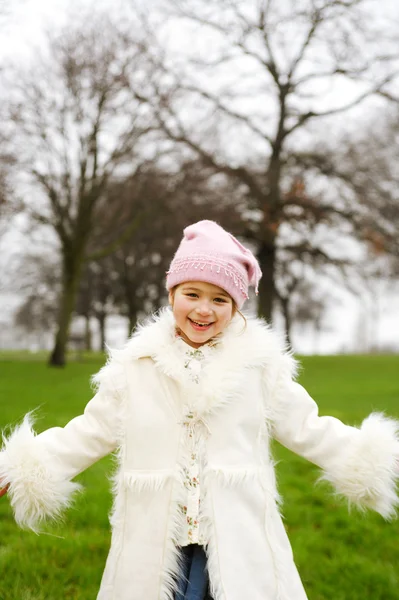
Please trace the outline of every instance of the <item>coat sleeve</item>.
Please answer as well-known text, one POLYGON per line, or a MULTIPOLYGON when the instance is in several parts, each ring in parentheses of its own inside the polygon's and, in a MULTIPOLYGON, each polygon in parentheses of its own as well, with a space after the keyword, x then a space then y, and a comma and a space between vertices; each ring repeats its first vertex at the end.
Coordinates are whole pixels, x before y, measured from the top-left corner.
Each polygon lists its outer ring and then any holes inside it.
POLYGON ((323 471, 321 479, 329 482, 337 493, 362 510, 370 508, 378 512, 386 519, 394 517, 399 503, 396 486, 399 475, 399 422, 380 413, 373 413, 366 418, 359 428, 344 425, 339 419, 327 416, 319 416, 317 405, 304 388, 292 379, 292 359, 285 355, 272 393, 272 436, 286 447, 319 466, 323 471))
POLYGON ((75 494, 82 486, 70 480, 98 460, 115 449, 118 443, 121 395, 125 389, 123 366, 111 362, 98 373, 94 380, 97 386, 97 393, 87 405, 83 414, 73 419, 64 427, 55 427, 36 435, 32 426, 33 422, 32 415, 28 414, 20 425, 7 436, 3 433, 3 447, 0 453, 0 480, 4 486, 9 484, 8 496, 15 515, 16 522, 22 527, 37 531, 37 527, 46 519, 57 519, 65 508, 69 506, 75 494))

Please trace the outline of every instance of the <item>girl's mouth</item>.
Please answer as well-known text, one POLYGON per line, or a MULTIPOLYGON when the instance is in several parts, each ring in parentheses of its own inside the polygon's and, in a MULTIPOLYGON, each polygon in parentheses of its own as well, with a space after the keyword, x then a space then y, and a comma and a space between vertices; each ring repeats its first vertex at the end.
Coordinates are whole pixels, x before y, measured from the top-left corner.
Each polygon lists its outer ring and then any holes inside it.
POLYGON ((197 331, 205 331, 209 329, 213 324, 213 322, 209 323, 201 323, 194 321, 193 320, 189 318, 188 320, 189 320, 192 327, 197 331))

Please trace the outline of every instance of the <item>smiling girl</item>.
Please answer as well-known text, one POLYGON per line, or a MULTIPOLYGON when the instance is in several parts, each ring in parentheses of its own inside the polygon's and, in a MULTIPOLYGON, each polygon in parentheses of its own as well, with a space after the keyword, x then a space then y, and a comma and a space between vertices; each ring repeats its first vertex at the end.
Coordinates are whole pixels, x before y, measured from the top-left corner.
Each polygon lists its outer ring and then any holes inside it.
POLYGON ((171 308, 163 309, 150 323, 138 329, 122 350, 112 351, 107 365, 93 378, 97 392, 82 414, 62 428, 52 428, 36 436, 30 416, 6 439, 0 457, 0 487, 7 491, 18 523, 37 531, 44 518, 58 518, 80 486, 71 480, 104 455, 117 450, 118 466, 114 481, 114 504, 111 518, 112 543, 97 600, 202 600, 209 595, 215 600, 306 600, 306 595, 293 559, 291 547, 282 523, 270 445, 272 438, 319 466, 336 491, 361 508, 372 508, 386 518, 393 517, 398 501, 396 490, 399 451, 398 422, 378 413, 370 415, 359 428, 349 427, 333 417, 319 417, 317 405, 295 380, 296 363, 265 321, 243 317, 240 311, 251 286, 257 287, 261 273, 255 256, 215 222, 202 221, 186 228, 180 245, 171 264, 166 281, 171 308))
POLYGON ((210 339, 215 338, 227 327, 236 311, 236 307, 230 295, 221 288, 206 282, 188 282, 175 287, 169 294, 169 301, 173 308, 176 326, 186 343, 196 348, 200 347, 210 339))

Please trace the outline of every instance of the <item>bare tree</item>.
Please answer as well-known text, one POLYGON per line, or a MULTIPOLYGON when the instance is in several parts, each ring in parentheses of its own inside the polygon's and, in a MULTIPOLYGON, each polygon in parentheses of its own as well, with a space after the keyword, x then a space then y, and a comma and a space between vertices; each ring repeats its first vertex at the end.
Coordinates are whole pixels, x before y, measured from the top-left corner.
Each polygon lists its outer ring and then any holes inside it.
POLYGON ((329 306, 337 303, 333 290, 338 286, 342 288, 345 284, 346 267, 353 264, 349 259, 334 259, 326 254, 321 245, 310 234, 301 241, 297 240, 290 245, 278 249, 278 259, 276 269, 276 296, 278 300, 278 304, 284 324, 285 333, 288 344, 292 346, 292 334, 294 326, 313 322, 316 334, 320 333, 322 320, 329 306), (330 290, 330 298, 323 288, 320 282, 327 283, 330 290))
POLYGON ((9 146, 9 141, 4 134, 0 136, 0 239, 7 230, 9 226, 11 217, 17 213, 21 208, 20 203, 16 201, 12 184, 12 170, 15 163, 15 158, 10 151, 9 146))
POLYGON ((106 341, 105 329, 107 316, 117 313, 116 299, 118 296, 118 286, 113 267, 113 258, 112 255, 95 262, 86 263, 81 280, 75 310, 75 314, 79 316, 83 316, 85 320, 85 349, 89 351, 93 350, 91 323, 92 319, 97 320, 100 336, 98 350, 105 351, 106 341))
MULTIPOLYGON (((147 106, 131 91, 140 87, 143 80, 153 75, 146 64, 139 39, 124 33, 103 16, 94 16, 89 24, 74 26, 70 23, 62 34, 50 39, 46 55, 36 60, 25 73, 15 72, 10 90, 9 119, 12 125, 18 162, 20 186, 24 186, 26 210, 34 220, 53 229, 59 240, 61 256, 61 290, 55 344, 49 363, 58 366, 64 365, 69 326, 92 229, 96 219, 98 208, 106 199, 108 181, 119 174, 134 173, 140 162, 145 142, 154 150, 151 116, 147 106)), ((130 218, 124 220, 123 235, 127 235, 139 225, 130 207, 130 218)), ((122 235, 120 227, 116 234, 122 235)))
MULTIPOLYGON (((319 175, 328 177, 331 187, 335 188, 339 196, 341 207, 346 207, 344 214, 351 215, 351 219, 347 219, 347 225, 351 226, 358 239, 365 242, 369 250, 369 258, 383 254, 391 259, 399 256, 399 203, 398 190, 399 180, 397 166, 399 158, 399 113, 397 109, 378 113, 361 123, 361 127, 347 135, 342 136, 339 145, 333 148, 321 145, 312 152, 297 153, 293 158, 302 170, 315 177, 319 175)), ((337 206, 336 214, 341 214, 337 206)))
POLYGON ((14 285, 8 287, 12 291, 16 290, 23 299, 14 316, 14 324, 21 329, 30 334, 36 334, 39 340, 48 332, 54 330, 57 320, 57 307, 60 290, 60 279, 57 267, 58 257, 54 261, 54 255, 49 253, 45 246, 40 249, 20 257, 14 285))
MULTIPOLYGON (((118 305, 121 314, 128 318, 130 331, 135 327, 138 317, 158 309, 167 299, 165 284, 165 273, 181 238, 182 229, 190 223, 206 218, 216 220, 229 229, 238 229, 240 222, 240 215, 235 201, 237 195, 230 182, 224 178, 215 177, 213 171, 203 165, 201 159, 182 161, 174 171, 163 169, 153 163, 149 162, 141 168, 134 178, 119 182, 115 182, 110 186, 109 197, 111 204, 134 205, 136 211, 143 216, 141 224, 123 244, 118 244, 118 248, 107 260, 108 274, 112 281, 114 302, 118 305)), ((105 205, 103 218, 108 223, 108 205, 105 205)), ((103 228, 100 221, 98 235, 103 238, 103 228)), ((101 257, 101 252, 93 252, 92 256, 101 257)))
POLYGON ((355 262, 356 271, 352 268, 344 268, 347 272, 345 286, 357 296, 369 295, 370 281, 381 287, 381 279, 397 280, 399 259, 399 198, 398 193, 399 179, 397 166, 399 158, 399 112, 396 106, 382 113, 380 110, 349 135, 343 136, 338 147, 317 152, 300 153, 297 157, 300 167, 315 177, 319 175, 328 177, 331 187, 336 189, 340 199, 341 206, 346 207, 345 211, 353 214, 351 219, 346 220, 346 228, 362 245, 357 253, 358 257, 355 262))
MULTIPOLYGON (((367 0, 284 0, 245 1, 164 0, 165 11, 173 20, 173 32, 177 22, 190 41, 185 57, 190 64, 187 68, 183 59, 160 52, 153 60, 166 73, 176 75, 168 94, 162 94, 157 87, 142 96, 159 100, 156 108, 158 123, 171 139, 186 146, 217 172, 229 175, 247 190, 248 207, 259 214, 244 230, 256 242, 263 275, 261 282, 259 312, 267 318, 271 318, 276 282, 277 249, 281 226, 288 218, 302 221, 312 217, 322 221, 335 218, 350 222, 354 211, 321 194, 304 196, 286 194, 299 172, 291 158, 307 150, 314 150, 314 140, 331 131, 338 119, 376 95, 390 97, 397 72, 398 54, 390 43, 396 35, 386 22, 383 30, 386 49, 381 49, 381 28, 370 16, 367 0), (350 87, 350 91, 343 100, 339 90, 350 87), (195 113, 195 122, 191 116, 188 107, 195 113), (338 93, 327 93, 336 88, 338 93)), ((155 47, 155 29, 148 24, 148 46, 155 47)))

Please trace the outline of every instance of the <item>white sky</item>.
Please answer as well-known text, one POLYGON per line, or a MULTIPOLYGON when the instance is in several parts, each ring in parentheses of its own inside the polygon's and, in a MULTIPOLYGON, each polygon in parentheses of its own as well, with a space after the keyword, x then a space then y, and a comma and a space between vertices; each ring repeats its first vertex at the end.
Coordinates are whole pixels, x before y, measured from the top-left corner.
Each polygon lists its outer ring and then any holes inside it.
MULTIPOLYGON (((108 9, 113 12, 117 11, 122 12, 133 4, 146 6, 151 5, 156 6, 156 0, 96 0, 96 3, 91 0, 0 0, 0 55, 19 54, 27 50, 20 45, 25 46, 31 42, 40 41, 40 29, 45 22, 61 23, 65 17, 67 11, 72 14, 83 15, 91 6, 108 9)), ((397 23, 399 28, 399 0, 369 0, 370 12, 370 18, 376 21, 382 21, 386 19, 397 23)))
MULTIPOLYGON (((397 287, 395 292, 387 293, 385 284, 381 283, 375 294, 374 302, 369 303, 365 297, 362 302, 342 291, 342 304, 326 315, 325 326, 332 330, 318 338, 310 329, 306 334, 298 331, 294 338, 295 351, 306 353, 317 351, 323 353, 332 353, 342 351, 351 351, 359 344, 372 340, 381 344, 399 344, 399 293, 397 287), (371 307, 378 318, 378 326, 376 331, 372 324, 371 307)), ((9 58, 22 61, 31 55, 35 47, 40 45, 41 29, 46 22, 50 28, 52 23, 60 24, 64 20, 67 10, 82 16, 93 3, 89 0, 0 0, 0 60, 9 58)), ((370 4, 375 7, 379 15, 390 15, 390 19, 397 20, 399 32, 399 0, 376 0, 370 4)), ((129 0, 97 0, 96 7, 109 7, 113 11, 125 8, 129 5, 129 0)), ((12 308, 16 298, 2 296, 1 301, 3 311, 12 308)), ((4 259, 0 264, 0 272, 4 267, 4 259)))

